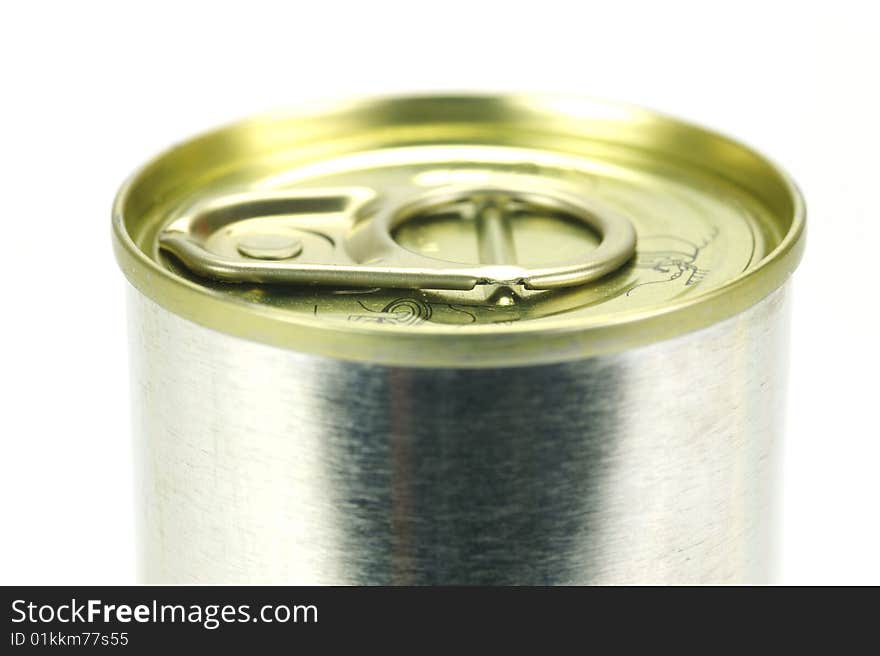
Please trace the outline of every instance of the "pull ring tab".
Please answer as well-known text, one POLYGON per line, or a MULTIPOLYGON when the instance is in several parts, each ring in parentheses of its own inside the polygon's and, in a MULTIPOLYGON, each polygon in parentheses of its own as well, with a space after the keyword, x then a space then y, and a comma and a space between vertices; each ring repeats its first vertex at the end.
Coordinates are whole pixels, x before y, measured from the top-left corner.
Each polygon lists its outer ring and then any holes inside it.
POLYGON ((519 184, 515 190, 499 187, 465 186, 443 187, 411 196, 411 189, 386 191, 381 194, 365 188, 343 188, 243 193, 213 198, 199 203, 169 225, 159 236, 160 248, 173 255, 195 275, 226 283, 257 283, 302 286, 320 285, 353 288, 397 288, 470 290, 479 285, 520 285, 531 290, 544 290, 582 285, 613 272, 633 257, 637 234, 627 218, 571 191, 528 189, 519 184), (584 224, 601 239, 598 246, 583 253, 581 257, 549 267, 528 268, 518 265, 512 225, 513 217, 526 211, 561 213, 584 224), (456 212, 461 219, 475 222, 480 264, 468 265, 423 255, 402 247, 394 240, 393 231, 404 223, 442 211, 456 212))

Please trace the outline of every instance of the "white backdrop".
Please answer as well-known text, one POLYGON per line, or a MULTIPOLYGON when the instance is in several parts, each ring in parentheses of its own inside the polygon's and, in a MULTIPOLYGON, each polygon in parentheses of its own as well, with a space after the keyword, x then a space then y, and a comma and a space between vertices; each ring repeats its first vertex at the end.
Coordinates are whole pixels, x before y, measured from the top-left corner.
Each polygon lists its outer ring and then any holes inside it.
POLYGON ((126 583, 135 580, 123 278, 111 256, 109 207, 118 185, 148 157, 195 132, 258 111, 310 100, 401 91, 556 91, 600 96, 642 104, 711 126, 755 146, 788 169, 806 194, 809 213, 807 255, 796 276, 790 402, 785 464, 784 583, 880 583, 880 529, 878 525, 880 438, 874 405, 878 383, 876 250, 880 242, 878 188, 880 23, 868 3, 746 2, 436 2, 248 2, 237 3, 30 2, 0 7, 0 172, 3 221, 2 411, 0 583, 126 583))

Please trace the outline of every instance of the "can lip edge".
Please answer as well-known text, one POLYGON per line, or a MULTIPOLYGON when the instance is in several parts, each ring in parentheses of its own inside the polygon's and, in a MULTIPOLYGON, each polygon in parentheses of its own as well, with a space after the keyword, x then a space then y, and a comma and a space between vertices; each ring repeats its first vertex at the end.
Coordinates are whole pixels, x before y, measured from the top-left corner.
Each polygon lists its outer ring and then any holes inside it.
POLYGON ((311 116, 309 109, 340 109, 342 103, 312 103, 294 110, 276 110, 240 120, 200 134, 168 148, 146 162, 123 183, 113 201, 112 240, 118 265, 135 289, 168 310, 205 327, 253 341, 334 358, 395 366, 439 366, 472 367, 542 364, 609 354, 666 340, 705 328, 745 311, 785 284, 800 262, 805 247, 806 209, 802 192, 785 169, 742 142, 697 124, 639 106, 574 95, 475 94, 459 93, 368 97, 347 102, 350 107, 414 100, 490 100, 503 102, 572 101, 594 104, 651 119, 660 119, 719 138, 762 159, 782 181, 792 203, 791 226, 777 245, 756 265, 712 290, 682 301, 675 301, 608 318, 599 317, 551 327, 523 324, 514 331, 500 332, 490 325, 472 326, 465 334, 462 330, 422 333, 347 325, 343 331, 302 321, 297 315, 231 298, 170 273, 141 251, 125 228, 122 206, 141 173, 183 145, 237 127, 275 117, 311 116))

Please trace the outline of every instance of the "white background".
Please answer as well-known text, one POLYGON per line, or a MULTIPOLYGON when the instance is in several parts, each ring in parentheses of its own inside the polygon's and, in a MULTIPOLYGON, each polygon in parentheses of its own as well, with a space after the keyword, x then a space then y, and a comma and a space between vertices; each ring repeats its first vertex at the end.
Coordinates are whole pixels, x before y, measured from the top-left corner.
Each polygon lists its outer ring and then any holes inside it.
POLYGON ((123 583, 135 581, 124 283, 110 252, 110 204, 118 186, 142 161, 192 133, 258 111, 310 100, 401 91, 495 90, 572 92, 639 103, 714 127, 757 147, 790 170, 806 195, 809 213, 807 255, 795 278, 791 383, 785 466, 785 509, 782 581, 792 583, 880 583, 880 431, 878 427, 878 305, 880 133, 880 23, 869 3, 677 2, 338 2, 265 4, 251 0, 240 3, 5 2, 0 10, 0 211, 2 215, 2 451, 0 455, 0 583, 123 583))

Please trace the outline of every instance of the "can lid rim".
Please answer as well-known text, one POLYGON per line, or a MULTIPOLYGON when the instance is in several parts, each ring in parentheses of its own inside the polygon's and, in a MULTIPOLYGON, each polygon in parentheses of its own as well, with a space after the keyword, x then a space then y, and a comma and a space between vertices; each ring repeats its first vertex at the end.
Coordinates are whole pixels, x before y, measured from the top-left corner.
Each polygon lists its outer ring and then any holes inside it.
MULTIPOLYGON (((556 362, 611 353, 665 340, 709 326, 746 310, 783 285, 800 261, 804 250, 806 211, 803 196, 786 171, 739 142, 703 128, 638 107, 568 96, 417 96, 377 98, 354 102, 355 109, 431 99, 499 102, 558 114, 562 107, 581 107, 577 103, 610 107, 634 121, 667 124, 726 144, 758 159, 777 176, 791 205, 790 226, 782 238, 760 263, 710 291, 637 311, 583 320, 558 321, 551 326, 521 321, 515 330, 499 331, 490 324, 470 326, 465 334, 460 329, 433 332, 386 330, 349 323, 344 330, 328 330, 327 324, 305 322, 298 314, 233 298, 171 273, 141 250, 125 226, 124 207, 142 173, 163 160, 174 148, 158 156, 129 178, 120 189, 113 204, 113 243, 116 257, 126 277, 137 290, 171 312, 201 325, 243 338, 319 355, 396 366, 434 366, 463 367, 508 366, 556 362)), ((265 114, 211 132, 199 138, 204 139, 275 117, 287 119, 316 115, 315 109, 265 114)))

